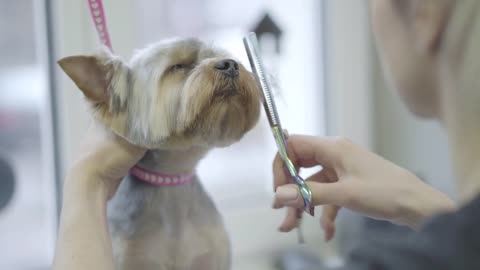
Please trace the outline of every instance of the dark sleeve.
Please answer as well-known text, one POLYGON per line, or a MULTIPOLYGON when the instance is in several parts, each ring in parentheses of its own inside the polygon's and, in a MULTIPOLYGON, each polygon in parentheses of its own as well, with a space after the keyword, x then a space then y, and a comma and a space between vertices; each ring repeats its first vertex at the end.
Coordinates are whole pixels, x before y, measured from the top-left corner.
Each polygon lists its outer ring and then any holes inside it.
POLYGON ((470 205, 456 213, 438 216, 425 225, 421 231, 406 235, 387 236, 387 235, 372 239, 358 247, 348 257, 346 265, 342 270, 441 270, 480 270, 480 201, 475 205, 470 205))

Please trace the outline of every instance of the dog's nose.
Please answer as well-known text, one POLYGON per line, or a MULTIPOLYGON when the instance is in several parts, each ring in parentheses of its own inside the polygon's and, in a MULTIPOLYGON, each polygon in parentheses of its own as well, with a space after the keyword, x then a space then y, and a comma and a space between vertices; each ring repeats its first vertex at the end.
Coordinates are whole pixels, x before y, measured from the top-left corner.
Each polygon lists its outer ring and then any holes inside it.
POLYGON ((214 67, 221 72, 226 75, 233 78, 238 76, 239 74, 239 67, 238 63, 234 60, 230 59, 224 59, 217 62, 214 67))

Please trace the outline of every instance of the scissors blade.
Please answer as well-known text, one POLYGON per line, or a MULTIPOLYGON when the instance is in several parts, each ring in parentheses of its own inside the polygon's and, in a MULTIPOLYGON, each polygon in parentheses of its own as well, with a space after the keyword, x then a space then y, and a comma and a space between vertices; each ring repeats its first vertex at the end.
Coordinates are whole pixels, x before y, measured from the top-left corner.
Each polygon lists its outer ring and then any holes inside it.
POLYGON ((266 75, 263 63, 259 53, 258 45, 258 41, 256 35, 252 32, 247 35, 243 40, 251 66, 256 78, 259 83, 263 93, 264 98, 263 102, 264 108, 267 114, 269 122, 271 127, 278 126, 280 130, 282 130, 276 106, 272 96, 271 85, 266 75))
POLYGON ((286 165, 288 171, 293 179, 297 181, 297 172, 291 160, 288 158, 286 144, 286 138, 280 123, 278 112, 272 95, 271 85, 266 75, 263 63, 259 51, 258 41, 254 32, 250 32, 243 40, 252 69, 255 76, 261 87, 264 98, 263 103, 272 131, 279 152, 286 165))
POLYGON ((313 216, 314 214, 314 208, 311 204, 311 192, 309 188, 305 183, 305 181, 301 178, 292 162, 288 157, 286 146, 286 141, 285 134, 281 126, 277 110, 272 96, 271 85, 265 73, 263 63, 258 50, 258 41, 254 32, 247 35, 243 40, 248 57, 254 74, 261 87, 264 97, 263 104, 280 154, 294 182, 298 185, 300 193, 304 200, 306 212, 313 216))

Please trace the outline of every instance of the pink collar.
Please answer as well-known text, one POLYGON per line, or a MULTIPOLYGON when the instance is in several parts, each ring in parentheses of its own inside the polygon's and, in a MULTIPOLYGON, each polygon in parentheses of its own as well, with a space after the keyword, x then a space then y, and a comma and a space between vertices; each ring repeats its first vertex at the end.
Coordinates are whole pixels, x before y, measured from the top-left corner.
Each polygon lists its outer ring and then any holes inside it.
POLYGON ((130 174, 136 177, 140 180, 155 186, 160 186, 158 187, 167 186, 179 186, 191 182, 195 176, 192 174, 185 174, 175 175, 163 174, 150 171, 140 167, 138 165, 130 169, 130 174))

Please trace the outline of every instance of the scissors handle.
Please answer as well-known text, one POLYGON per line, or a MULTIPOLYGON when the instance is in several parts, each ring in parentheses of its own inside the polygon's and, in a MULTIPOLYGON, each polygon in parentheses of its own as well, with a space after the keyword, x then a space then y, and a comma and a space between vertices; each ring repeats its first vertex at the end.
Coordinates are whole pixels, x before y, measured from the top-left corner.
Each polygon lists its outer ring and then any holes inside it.
POLYGON ((285 134, 280 126, 276 125, 272 127, 272 131, 276 142, 279 153, 286 166, 288 171, 291 176, 291 177, 295 177, 297 174, 295 167, 291 160, 288 157, 288 155, 286 147, 286 141, 285 134))
POLYGON ((304 203, 304 210, 308 213, 313 216, 314 214, 314 208, 312 204, 312 194, 310 188, 306 185, 305 181, 298 173, 292 161, 289 159, 286 147, 286 141, 285 134, 281 128, 281 127, 277 125, 272 127, 272 131, 278 148, 279 153, 290 175, 293 182, 299 187, 300 195, 302 196, 304 203))
POLYGON ((311 215, 312 216, 314 216, 314 207, 312 203, 312 194, 310 188, 306 185, 305 180, 298 175, 293 178, 293 179, 295 183, 297 183, 299 190, 304 202, 304 211, 311 215))

